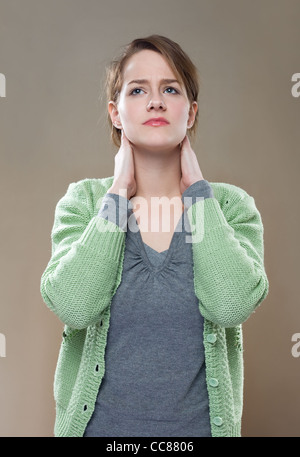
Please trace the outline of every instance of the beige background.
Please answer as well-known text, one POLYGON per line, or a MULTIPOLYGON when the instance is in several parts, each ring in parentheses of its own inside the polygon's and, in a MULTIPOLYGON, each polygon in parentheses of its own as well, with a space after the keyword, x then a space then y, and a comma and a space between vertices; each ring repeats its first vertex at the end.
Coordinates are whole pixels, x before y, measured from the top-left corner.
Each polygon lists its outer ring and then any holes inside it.
POLYGON ((0 332, 6 337, 6 357, 0 358, 0 436, 52 436, 54 419, 53 378, 63 326, 44 304, 40 295, 40 278, 50 257, 50 236, 56 203, 66 191, 69 183, 88 177, 113 176, 115 148, 110 144, 106 121, 106 102, 101 97, 105 66, 123 45, 135 38, 155 33, 163 34, 178 42, 194 61, 201 74, 200 125, 195 150, 205 178, 213 182, 227 182, 242 187, 253 196, 262 215, 265 229, 265 264, 270 283, 270 292, 263 304, 244 325, 245 351, 245 389, 243 427, 243 436, 300 436, 300 359, 292 356, 292 335, 300 331, 299 288, 299 209, 298 188, 300 131, 299 127, 300 99, 291 95, 291 76, 300 70, 299 48, 300 36, 300 2, 289 0, 185 0, 154 0, 150 2, 133 0, 0 0, 0 72, 6 75, 6 98, 0 98, 1 198, 1 247, 0 332))

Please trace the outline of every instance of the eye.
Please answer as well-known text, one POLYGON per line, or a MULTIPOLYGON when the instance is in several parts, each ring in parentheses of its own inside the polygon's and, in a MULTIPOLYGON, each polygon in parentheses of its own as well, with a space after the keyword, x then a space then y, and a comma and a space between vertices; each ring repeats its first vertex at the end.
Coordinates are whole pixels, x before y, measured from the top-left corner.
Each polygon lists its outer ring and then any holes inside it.
POLYGON ((176 94, 180 93, 173 87, 169 87, 164 90, 170 91, 168 90, 175 91, 173 92, 167 92, 171 94, 177 93, 176 94))
POLYGON ((138 92, 138 93, 135 91, 144 91, 140 88, 134 88, 130 93, 130 95, 138 95, 142 92, 138 92))

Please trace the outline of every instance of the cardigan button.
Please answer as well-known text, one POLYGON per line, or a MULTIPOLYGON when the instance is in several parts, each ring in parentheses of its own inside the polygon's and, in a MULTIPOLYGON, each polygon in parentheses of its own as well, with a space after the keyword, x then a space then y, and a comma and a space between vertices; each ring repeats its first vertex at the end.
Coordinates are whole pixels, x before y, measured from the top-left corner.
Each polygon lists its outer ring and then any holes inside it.
POLYGON ((217 426, 221 426, 223 423, 223 419, 221 417, 217 416, 215 418, 214 416, 212 423, 213 421, 213 424, 217 426))
POLYGON ((212 333, 213 334, 209 334, 206 336, 206 340, 210 343, 215 343, 217 339, 217 338, 216 334, 212 333))
POLYGON ((218 379, 214 378, 210 378, 209 381, 209 385, 213 387, 217 387, 219 384, 219 383, 218 379))

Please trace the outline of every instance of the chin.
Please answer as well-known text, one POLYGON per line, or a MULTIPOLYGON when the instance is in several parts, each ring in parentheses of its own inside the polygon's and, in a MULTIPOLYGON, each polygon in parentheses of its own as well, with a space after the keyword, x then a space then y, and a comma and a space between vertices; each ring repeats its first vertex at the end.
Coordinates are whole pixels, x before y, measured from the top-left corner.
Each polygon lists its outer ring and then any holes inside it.
POLYGON ((162 143, 160 144, 152 144, 144 145, 142 148, 142 149, 151 151, 156 153, 169 152, 174 151, 179 145, 179 143, 175 144, 170 144, 162 143))
POLYGON ((174 140, 174 139, 167 141, 162 139, 158 139, 156 140, 152 138, 150 141, 146 142, 145 141, 141 142, 137 141, 136 142, 132 141, 133 145, 139 149, 144 150, 159 151, 157 152, 168 151, 173 150, 177 148, 182 140, 180 138, 174 140))

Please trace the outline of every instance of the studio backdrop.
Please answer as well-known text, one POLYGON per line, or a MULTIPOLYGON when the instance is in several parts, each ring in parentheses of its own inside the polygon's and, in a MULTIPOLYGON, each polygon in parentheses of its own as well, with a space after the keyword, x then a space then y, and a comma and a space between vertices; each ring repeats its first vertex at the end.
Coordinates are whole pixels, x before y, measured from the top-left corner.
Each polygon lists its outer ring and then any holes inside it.
POLYGON ((70 183, 86 178, 101 178, 113 175, 116 149, 111 143, 106 119, 107 107, 104 90, 105 68, 122 47, 135 38, 156 34, 164 35, 179 43, 198 67, 201 83, 199 105, 199 128, 194 147, 204 178, 209 181, 229 183, 240 187, 253 196, 264 223, 265 265, 270 284, 269 296, 244 325, 245 392, 242 436, 300 436, 300 385, 299 218, 300 70, 299 48, 300 36, 300 0, 154 0, 150 2, 135 0, 0 0, 0 196, 1 200, 0 313, 0 436, 53 436, 54 416, 53 380, 63 326, 44 304, 40 292, 40 278, 51 256, 51 232, 56 204, 65 193, 70 183))

